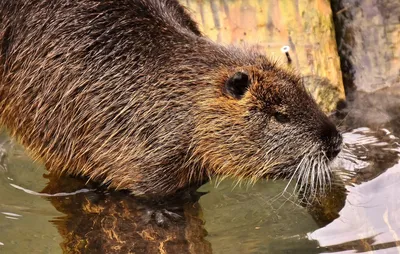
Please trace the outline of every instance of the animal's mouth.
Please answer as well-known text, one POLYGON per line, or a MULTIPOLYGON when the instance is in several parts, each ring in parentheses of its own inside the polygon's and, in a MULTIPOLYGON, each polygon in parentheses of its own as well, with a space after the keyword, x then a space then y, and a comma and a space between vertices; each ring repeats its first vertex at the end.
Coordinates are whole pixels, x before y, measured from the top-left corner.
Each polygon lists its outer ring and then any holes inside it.
POLYGON ((331 168, 331 164, 341 151, 341 144, 334 149, 331 149, 331 153, 328 155, 320 145, 314 143, 299 156, 286 157, 285 161, 279 164, 275 164, 263 177, 269 179, 288 179, 290 184, 294 184, 295 190, 314 194, 323 193, 331 186, 333 172, 331 168))
POLYGON ((295 192, 304 192, 315 195, 315 194, 324 193, 329 188, 331 184, 333 171, 331 169, 331 163, 334 158, 339 154, 340 150, 335 152, 335 154, 330 158, 323 152, 320 150, 310 150, 310 152, 304 154, 302 157, 296 158, 290 163, 286 167, 285 169, 280 169, 284 174, 280 175, 285 179, 289 179, 288 185, 294 184, 295 192))

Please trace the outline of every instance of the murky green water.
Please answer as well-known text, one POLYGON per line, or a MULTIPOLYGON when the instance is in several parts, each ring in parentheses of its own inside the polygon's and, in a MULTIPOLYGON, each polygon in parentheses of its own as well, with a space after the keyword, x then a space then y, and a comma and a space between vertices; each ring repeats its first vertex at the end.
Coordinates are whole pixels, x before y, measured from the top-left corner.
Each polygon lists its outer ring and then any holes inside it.
POLYGON ((336 119, 344 132, 346 148, 336 163, 337 168, 344 168, 357 174, 348 181, 346 188, 348 192, 343 209, 340 199, 324 200, 319 208, 306 209, 287 194, 281 195, 288 181, 260 182, 253 186, 234 187, 234 183, 228 180, 224 181, 216 188, 214 182, 203 186, 200 190, 209 192, 201 197, 198 204, 192 203, 184 209, 185 225, 161 231, 153 227, 148 231, 146 224, 140 225, 134 201, 122 193, 105 193, 97 194, 93 191, 72 195, 62 195, 58 197, 44 197, 36 194, 44 189, 48 192, 72 192, 83 188, 69 180, 64 182, 42 177, 46 172, 43 166, 33 162, 19 145, 12 141, 3 133, 0 138, 0 253, 56 253, 69 252, 87 246, 85 253, 125 253, 115 246, 143 245, 143 253, 151 253, 148 243, 141 243, 141 237, 151 235, 148 239, 162 238, 161 242, 168 241, 170 235, 174 235, 171 248, 179 249, 181 245, 198 253, 351 253, 374 250, 378 253, 400 253, 400 162, 400 87, 371 94, 358 94, 343 118, 336 119), (140 230, 141 234, 139 238, 134 235, 140 230), (338 211, 340 218, 334 219, 338 211), (54 189, 57 184, 63 186, 54 189))

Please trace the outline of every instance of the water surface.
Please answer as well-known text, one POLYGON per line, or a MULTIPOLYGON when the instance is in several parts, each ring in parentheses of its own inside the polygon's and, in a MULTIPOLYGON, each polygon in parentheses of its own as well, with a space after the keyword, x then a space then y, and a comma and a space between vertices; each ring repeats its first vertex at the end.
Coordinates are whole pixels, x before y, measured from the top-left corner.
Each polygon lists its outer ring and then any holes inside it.
POLYGON ((180 211, 186 222, 169 230, 149 229, 136 220, 143 215, 141 205, 123 193, 98 193, 89 186, 75 185, 74 179, 58 180, 43 175, 48 173, 40 163, 35 163, 20 146, 3 132, 0 137, 0 253, 54 253, 71 252, 87 245, 86 253, 112 253, 112 246, 130 246, 141 242, 141 250, 155 250, 148 239, 154 239, 166 248, 187 250, 191 248, 198 252, 211 253, 353 253, 374 250, 378 253, 400 253, 400 246, 400 201, 398 197, 400 190, 399 138, 400 134, 400 88, 391 88, 371 94, 360 93, 337 121, 344 133, 345 149, 336 162, 336 168, 354 172, 354 176, 346 180, 347 194, 334 189, 330 197, 311 207, 301 206, 297 199, 290 195, 292 188, 288 188, 287 193, 282 193, 288 182, 283 180, 272 182, 261 181, 252 186, 245 185, 237 186, 229 179, 216 186, 214 181, 201 187, 199 191, 208 192, 200 197, 199 201, 182 207, 180 211), (43 190, 52 193, 56 190, 65 193, 56 197, 45 197, 37 194, 43 190), (67 194, 84 189, 78 194, 67 194))

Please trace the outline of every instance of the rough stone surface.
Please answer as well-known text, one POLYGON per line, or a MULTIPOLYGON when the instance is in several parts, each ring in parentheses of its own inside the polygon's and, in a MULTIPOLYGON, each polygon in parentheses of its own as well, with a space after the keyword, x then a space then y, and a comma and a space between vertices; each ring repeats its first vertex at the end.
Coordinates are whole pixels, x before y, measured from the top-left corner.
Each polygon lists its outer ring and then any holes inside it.
POLYGON ((357 90, 368 92, 372 92, 385 87, 400 85, 400 1, 396 0, 334 0, 332 5, 335 13, 335 18, 340 27, 338 31, 338 47, 342 60, 342 68, 344 72, 346 86, 354 85, 357 90))

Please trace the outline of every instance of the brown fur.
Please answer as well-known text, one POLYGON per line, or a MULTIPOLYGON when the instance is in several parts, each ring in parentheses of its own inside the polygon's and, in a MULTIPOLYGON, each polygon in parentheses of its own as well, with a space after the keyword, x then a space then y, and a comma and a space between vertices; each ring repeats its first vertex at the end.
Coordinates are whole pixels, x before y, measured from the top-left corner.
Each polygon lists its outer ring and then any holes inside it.
POLYGON ((255 180, 265 176, 275 177, 296 175, 305 178, 317 175, 321 185, 327 173, 326 166, 335 155, 341 142, 341 136, 304 89, 299 77, 282 69, 259 53, 219 45, 202 36, 195 23, 176 0, 77 0, 73 1, 55 0, 2 0, 0 4, 1 65, 0 72, 0 120, 14 136, 39 158, 43 159, 50 170, 85 176, 108 183, 114 188, 130 189, 136 195, 148 194, 166 195, 186 186, 201 183, 212 175, 228 175, 255 180), (312 167, 307 176, 296 171, 302 163, 312 167), (237 82, 233 81, 236 73, 243 74, 237 82), (250 86, 243 88, 247 76, 250 86), (316 168, 313 162, 326 168, 316 168))

